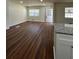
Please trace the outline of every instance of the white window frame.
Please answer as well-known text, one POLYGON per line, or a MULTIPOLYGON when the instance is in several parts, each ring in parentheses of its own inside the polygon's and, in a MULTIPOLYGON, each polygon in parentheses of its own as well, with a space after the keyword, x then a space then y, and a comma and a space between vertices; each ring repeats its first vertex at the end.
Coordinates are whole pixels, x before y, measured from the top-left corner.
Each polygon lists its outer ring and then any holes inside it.
POLYGON ((73 7, 65 7, 65 18, 73 18, 73 7), (70 9, 70 10, 69 9, 70 9), (69 11, 68 11, 69 10, 69 11))
POLYGON ((37 17, 41 14, 38 13, 40 13, 40 9, 29 9, 29 16, 33 17, 37 17))

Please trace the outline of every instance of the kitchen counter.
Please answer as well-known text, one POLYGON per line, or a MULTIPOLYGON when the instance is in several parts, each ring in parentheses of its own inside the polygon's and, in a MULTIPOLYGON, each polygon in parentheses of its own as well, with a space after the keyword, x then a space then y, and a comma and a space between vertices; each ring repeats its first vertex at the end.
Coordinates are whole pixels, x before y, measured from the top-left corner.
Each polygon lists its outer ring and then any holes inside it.
POLYGON ((55 32, 58 33, 62 34, 73 35, 73 24, 64 24, 57 23, 53 24, 55 25, 55 32))

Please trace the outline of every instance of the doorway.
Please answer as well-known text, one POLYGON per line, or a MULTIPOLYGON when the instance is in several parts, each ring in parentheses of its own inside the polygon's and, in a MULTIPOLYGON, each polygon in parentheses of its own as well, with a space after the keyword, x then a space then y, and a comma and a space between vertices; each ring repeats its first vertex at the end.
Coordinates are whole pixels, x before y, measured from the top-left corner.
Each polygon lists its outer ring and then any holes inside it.
POLYGON ((46 22, 52 22, 53 24, 53 8, 46 8, 46 22))

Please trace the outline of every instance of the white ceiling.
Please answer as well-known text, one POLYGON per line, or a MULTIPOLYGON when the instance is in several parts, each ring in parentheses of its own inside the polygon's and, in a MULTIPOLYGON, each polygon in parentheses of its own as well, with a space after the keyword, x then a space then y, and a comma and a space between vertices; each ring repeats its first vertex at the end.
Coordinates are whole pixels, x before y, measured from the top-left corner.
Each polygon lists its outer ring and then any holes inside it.
POLYGON ((49 5, 53 5, 54 2, 73 2, 73 0, 43 0, 43 2, 42 2, 39 0, 10 0, 17 3, 20 3, 20 1, 23 1, 23 4, 21 5, 28 6, 42 6, 49 5))

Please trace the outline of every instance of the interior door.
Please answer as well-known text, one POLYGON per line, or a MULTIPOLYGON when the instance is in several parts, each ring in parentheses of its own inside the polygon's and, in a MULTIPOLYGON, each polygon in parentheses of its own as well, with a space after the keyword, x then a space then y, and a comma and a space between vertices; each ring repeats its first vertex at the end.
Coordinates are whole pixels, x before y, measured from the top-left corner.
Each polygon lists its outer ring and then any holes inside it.
POLYGON ((53 8, 46 8, 46 22, 53 22, 53 8))

